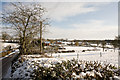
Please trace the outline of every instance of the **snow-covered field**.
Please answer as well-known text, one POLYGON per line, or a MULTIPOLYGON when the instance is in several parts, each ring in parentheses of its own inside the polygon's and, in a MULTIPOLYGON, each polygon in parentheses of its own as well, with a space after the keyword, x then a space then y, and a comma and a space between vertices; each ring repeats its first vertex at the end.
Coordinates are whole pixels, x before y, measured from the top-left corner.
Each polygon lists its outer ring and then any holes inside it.
POLYGON ((0 54, 4 48, 8 46, 11 46, 11 48, 16 48, 20 46, 16 43, 4 43, 0 42, 0 54))
POLYGON ((107 50, 103 52, 103 49, 101 48, 87 47, 77 47, 73 46, 75 47, 68 47, 70 46, 66 47, 65 46, 66 50, 75 50, 75 52, 73 53, 55 53, 51 55, 54 57, 56 57, 62 59, 73 59, 73 58, 77 59, 77 54, 79 57, 78 59, 80 60, 95 61, 99 61, 107 63, 111 63, 117 66, 118 64, 118 50, 115 50, 115 53, 113 49, 104 49, 107 50), (93 50, 91 49, 96 49, 99 51, 88 51, 82 52, 82 50, 87 50, 88 49, 93 50))
MULTIPOLYGON (((109 63, 114 66, 117 67, 119 66, 117 66, 118 64, 118 50, 115 51, 115 53, 113 49, 104 49, 106 50, 104 53, 102 48, 86 47, 77 47, 73 46, 73 47, 68 46, 64 47, 67 49, 65 50, 75 50, 75 52, 71 53, 54 53, 52 54, 53 58, 41 58, 40 59, 41 55, 23 55, 21 59, 21 56, 20 59, 16 62, 14 63, 12 67, 13 69, 13 71, 11 75, 11 78, 30 78, 31 76, 32 73, 33 75, 33 70, 38 68, 36 66, 35 62, 36 63, 40 66, 43 67, 48 67, 46 68, 53 67, 55 64, 60 63, 61 65, 62 61, 73 60, 73 58, 75 59, 79 59, 80 62, 82 60, 85 64, 87 60, 88 61, 92 61, 94 64, 94 61, 98 61, 98 65, 99 63, 103 65, 101 66, 104 66, 104 64, 109 64, 109 63), (89 50, 87 49, 91 50, 95 49, 98 51, 89 51, 81 52, 84 50, 89 50), (20 61, 23 59, 23 62, 20 61)), ((48 54, 48 56, 51 56, 51 54, 48 54)), ((83 63, 80 65, 83 66, 83 63)), ((86 75, 88 74, 86 73, 85 73, 86 75)), ((76 75, 75 72, 74 74, 76 75)), ((84 68, 85 70, 85 67, 84 68)))
POLYGON ((2 47, 3 48, 9 46, 11 46, 11 48, 17 48, 19 45, 16 43, 0 43, 0 44, 2 47))

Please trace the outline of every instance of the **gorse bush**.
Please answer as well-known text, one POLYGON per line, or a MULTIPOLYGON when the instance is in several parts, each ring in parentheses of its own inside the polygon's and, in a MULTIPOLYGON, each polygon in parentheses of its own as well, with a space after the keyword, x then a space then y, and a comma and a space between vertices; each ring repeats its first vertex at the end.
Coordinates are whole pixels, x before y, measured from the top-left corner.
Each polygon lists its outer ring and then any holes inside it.
POLYGON ((12 66, 11 74, 11 78, 28 78, 34 80, 82 80, 110 80, 118 78, 117 76, 120 76, 120 70, 115 66, 111 64, 108 64, 96 61, 88 61, 74 60, 76 59, 70 60, 60 60, 52 58, 38 58, 42 56, 21 56, 12 66))
POLYGON ((33 65, 38 67, 33 71, 34 75, 32 77, 33 79, 42 80, 70 80, 79 79, 77 80, 81 79, 85 79, 89 80, 93 79, 100 80, 109 80, 114 79, 114 76, 118 76, 118 72, 116 71, 117 69, 116 67, 110 64, 103 64, 98 62, 92 61, 94 62, 90 61, 78 61, 74 59, 72 60, 63 61, 60 63, 54 64, 53 63, 51 67, 47 67, 41 66, 37 63, 36 63, 33 65))

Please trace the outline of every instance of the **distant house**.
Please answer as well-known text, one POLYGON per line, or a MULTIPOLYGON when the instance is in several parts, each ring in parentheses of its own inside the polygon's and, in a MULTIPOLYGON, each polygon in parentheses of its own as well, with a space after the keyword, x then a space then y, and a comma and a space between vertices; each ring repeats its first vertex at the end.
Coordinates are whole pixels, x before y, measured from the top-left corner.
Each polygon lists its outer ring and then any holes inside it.
POLYGON ((50 46, 50 42, 49 41, 45 41, 44 44, 44 46, 50 46))
POLYGON ((55 44, 62 44, 62 42, 60 41, 56 41, 55 44))
POLYGON ((78 42, 80 47, 81 45, 82 47, 82 42, 78 42))

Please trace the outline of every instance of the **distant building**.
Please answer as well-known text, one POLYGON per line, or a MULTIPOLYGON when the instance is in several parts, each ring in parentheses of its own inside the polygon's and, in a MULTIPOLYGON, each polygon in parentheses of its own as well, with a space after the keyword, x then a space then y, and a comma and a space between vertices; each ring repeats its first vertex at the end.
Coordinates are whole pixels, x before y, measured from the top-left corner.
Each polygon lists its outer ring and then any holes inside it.
POLYGON ((50 46, 50 42, 48 41, 43 42, 44 44, 44 46, 50 46))
POLYGON ((62 44, 62 41, 56 41, 55 44, 62 44))

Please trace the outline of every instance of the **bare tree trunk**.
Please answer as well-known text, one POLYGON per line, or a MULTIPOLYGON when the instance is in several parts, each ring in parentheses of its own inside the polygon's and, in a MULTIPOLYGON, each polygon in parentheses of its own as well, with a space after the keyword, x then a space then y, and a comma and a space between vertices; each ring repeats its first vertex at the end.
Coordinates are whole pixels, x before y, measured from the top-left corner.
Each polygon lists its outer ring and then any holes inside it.
POLYGON ((103 48, 103 53, 104 51, 104 46, 103 48))
POLYGON ((40 22, 40 54, 42 54, 42 22, 40 22))
POLYGON ((25 42, 25 41, 24 39, 22 47, 23 49, 23 54, 26 54, 25 42))

